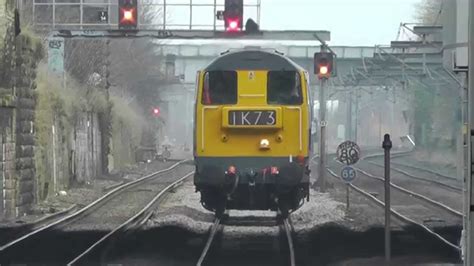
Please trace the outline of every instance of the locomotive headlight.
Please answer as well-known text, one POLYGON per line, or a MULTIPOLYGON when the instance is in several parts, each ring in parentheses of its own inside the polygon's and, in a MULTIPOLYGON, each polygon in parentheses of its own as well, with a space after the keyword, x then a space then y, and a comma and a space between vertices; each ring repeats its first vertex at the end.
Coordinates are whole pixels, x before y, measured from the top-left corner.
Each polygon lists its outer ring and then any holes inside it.
POLYGON ((260 144, 260 149, 269 149, 270 147, 270 143, 268 139, 261 139, 260 144))

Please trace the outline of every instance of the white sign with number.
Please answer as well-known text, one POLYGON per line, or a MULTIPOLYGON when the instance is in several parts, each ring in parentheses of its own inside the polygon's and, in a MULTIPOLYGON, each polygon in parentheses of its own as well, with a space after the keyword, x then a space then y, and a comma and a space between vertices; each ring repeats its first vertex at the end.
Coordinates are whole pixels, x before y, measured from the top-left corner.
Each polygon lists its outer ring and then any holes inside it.
POLYGON ((354 181, 356 177, 356 171, 353 167, 349 166, 345 166, 341 171, 341 179, 346 183, 350 183, 354 181))

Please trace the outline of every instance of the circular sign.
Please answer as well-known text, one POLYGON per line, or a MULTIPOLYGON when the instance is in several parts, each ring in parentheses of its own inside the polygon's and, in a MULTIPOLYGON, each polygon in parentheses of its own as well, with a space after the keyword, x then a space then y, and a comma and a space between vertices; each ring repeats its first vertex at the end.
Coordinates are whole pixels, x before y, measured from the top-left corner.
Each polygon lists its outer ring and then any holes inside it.
POLYGON ((337 160, 347 165, 351 165, 357 163, 360 157, 360 149, 358 145, 355 142, 351 141, 345 141, 338 146, 337 151, 337 160))
POLYGON ((345 166, 341 171, 341 178, 344 182, 349 183, 350 183, 355 180, 356 176, 356 172, 355 169, 349 166, 345 166))

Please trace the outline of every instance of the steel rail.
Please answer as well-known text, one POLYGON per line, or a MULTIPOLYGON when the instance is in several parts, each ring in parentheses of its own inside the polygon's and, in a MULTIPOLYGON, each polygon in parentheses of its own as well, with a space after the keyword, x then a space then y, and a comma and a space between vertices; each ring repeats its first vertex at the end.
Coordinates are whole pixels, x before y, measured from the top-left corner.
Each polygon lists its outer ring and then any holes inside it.
MULTIPOLYGON (((399 157, 406 156, 412 153, 415 150, 408 150, 406 151, 399 151, 391 152, 391 158, 395 158, 399 157)), ((362 157, 361 160, 365 160, 370 158, 383 157, 384 155, 384 153, 374 153, 362 157)))
MULTIPOLYGON (((289 218, 285 218, 279 226, 281 231, 285 231, 285 236, 287 240, 288 244, 290 259, 290 266, 296 266, 295 258, 294 245, 292 233, 294 231, 293 227, 289 218)), ((220 219, 216 218, 213 224, 210 229, 210 233, 203 250, 197 263, 196 262, 196 266, 201 266, 206 258, 218 230, 222 224, 220 219)))
MULTIPOLYGON (((395 158, 404 156, 408 155, 413 152, 413 150, 409 150, 407 151, 396 151, 391 153, 391 158, 395 158)), ((373 153, 375 154, 370 154, 362 157, 359 159, 364 160, 365 160, 369 158, 381 157, 384 156, 384 153, 373 153)), ((313 161, 320 156, 318 155, 320 154, 315 154, 311 159, 313 161)), ((328 153, 328 155, 335 155, 335 153, 328 153)))
POLYGON ((193 175, 195 171, 191 171, 182 177, 172 183, 160 191, 152 200, 148 202, 148 204, 137 213, 126 221, 104 236, 93 244, 86 250, 69 262, 67 265, 73 265, 77 263, 88 255, 97 247, 103 243, 118 232, 135 221, 142 216, 147 215, 147 211, 166 193, 171 189, 183 183, 183 181, 193 175))
MULTIPOLYGON (((423 229, 440 240, 444 243, 458 251, 461 251, 461 247, 452 243, 443 237, 426 226, 413 220, 391 208, 390 211, 392 215, 405 222, 419 227, 423 229)), ((349 184, 350 187, 364 196, 373 201, 378 205, 382 207, 386 206, 383 202, 372 195, 368 192, 359 187, 352 184, 349 184)), ((327 167, 327 171, 335 178, 340 179, 340 178, 335 172, 328 168, 327 167)))
POLYGON ((399 162, 392 162, 392 164, 414 169, 416 170, 425 171, 441 177, 452 180, 459 180, 456 177, 441 173, 430 169, 413 165, 401 163, 399 162))
MULTIPOLYGON (((451 247, 460 252, 461 251, 461 247, 457 245, 452 243, 443 237, 426 226, 415 221, 405 216, 391 208, 390 211, 392 215, 405 222, 419 227, 426 231, 430 234, 434 236, 441 241, 451 247)), ((370 200, 374 201, 375 203, 383 208, 385 205, 384 203, 372 195, 368 192, 359 187, 352 184, 349 184, 350 187, 370 200)), ((341 179, 335 172, 328 168, 327 167, 327 171, 331 174, 331 176, 339 180, 341 179)), ((371 157, 376 157, 382 155, 371 155, 364 158, 371 157)), ((317 156, 317 155, 312 158, 313 161, 317 156)))
POLYGON ((202 253, 201 254, 199 259, 197 263, 196 262, 196 266, 201 266, 205 259, 212 243, 219 228, 220 228, 221 222, 220 218, 218 218, 216 217, 214 222, 210 229, 210 234, 202 253))
MULTIPOLYGON (((445 174, 426 168, 413 165, 405 164, 398 162, 391 162, 391 164, 402 166, 418 170, 429 172, 438 176, 448 179, 454 180, 458 180, 457 178, 449 175, 445 174)), ((392 153, 391 159, 392 158, 396 158, 408 155, 414 151, 412 150, 408 150, 410 151, 395 152, 395 154, 392 153)), ((385 154, 381 153, 379 154, 374 154, 363 157, 361 160, 371 159, 376 157, 380 157, 384 155, 385 154)))
POLYGON ((295 258, 294 245, 292 235, 292 231, 293 233, 292 227, 290 223, 289 218, 287 218, 283 220, 283 225, 286 236, 288 242, 288 246, 290 255, 290 264, 291 266, 295 266, 296 265, 295 258))
MULTIPOLYGON (((456 216, 463 218, 465 216, 460 212, 438 201, 432 199, 426 196, 407 189, 401 186, 397 185, 392 182, 390 182, 390 186, 404 193, 429 203, 445 210, 456 216)), ((353 167, 355 170, 370 178, 383 182, 386 180, 382 177, 376 176, 361 169, 356 167, 353 167)), ((337 161, 338 163, 342 164, 341 162, 337 161)))
POLYGON ((75 212, 60 219, 41 227, 18 238, 0 247, 0 252, 1 252, 17 244, 22 241, 31 237, 43 231, 53 227, 64 223, 70 220, 77 218, 81 215, 85 213, 98 205, 108 200, 120 192, 133 186, 146 181, 164 173, 168 172, 174 169, 188 160, 184 160, 179 162, 178 162, 167 168, 145 176, 131 182, 129 182, 115 188, 107 193, 86 206, 75 212))
MULTIPOLYGON (((399 168, 394 167, 390 167, 390 169, 396 172, 398 172, 404 175, 411 177, 411 178, 420 180, 436 184, 447 188, 461 192, 463 191, 463 188, 462 188, 458 186, 448 184, 440 181, 422 177, 412 174, 406 171, 399 168)), ((368 163, 379 167, 384 167, 384 165, 376 162, 368 161, 368 163)), ((419 170, 423 171, 423 169, 416 169, 419 170)), ((412 167, 415 168, 417 167, 412 167)))

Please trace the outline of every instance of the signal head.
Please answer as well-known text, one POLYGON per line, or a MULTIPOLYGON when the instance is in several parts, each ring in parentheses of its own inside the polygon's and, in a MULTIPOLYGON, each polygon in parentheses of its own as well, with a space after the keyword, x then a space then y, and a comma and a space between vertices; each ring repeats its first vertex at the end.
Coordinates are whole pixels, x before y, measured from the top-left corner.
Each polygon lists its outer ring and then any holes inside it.
POLYGON ((319 80, 320 79, 326 79, 330 77, 331 77, 332 72, 334 63, 333 57, 334 58, 333 54, 328 52, 318 52, 314 54, 314 74, 318 75, 319 80))
POLYGON ((118 4, 119 12, 119 29, 135 29, 137 28, 138 20, 138 5, 137 0, 119 0, 119 6, 118 4))

